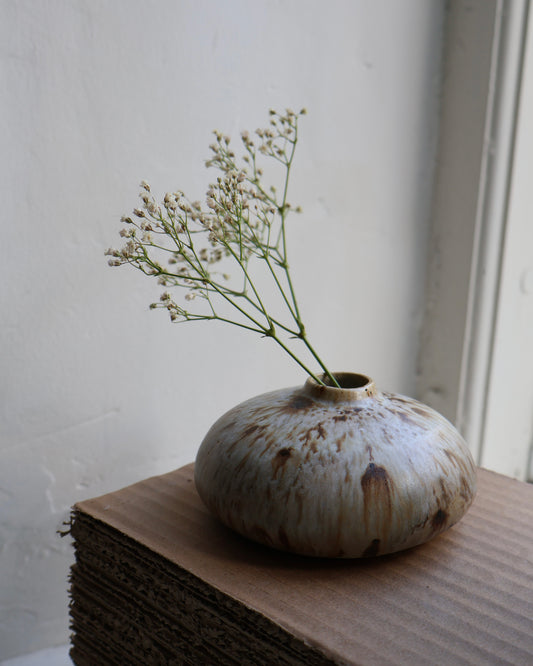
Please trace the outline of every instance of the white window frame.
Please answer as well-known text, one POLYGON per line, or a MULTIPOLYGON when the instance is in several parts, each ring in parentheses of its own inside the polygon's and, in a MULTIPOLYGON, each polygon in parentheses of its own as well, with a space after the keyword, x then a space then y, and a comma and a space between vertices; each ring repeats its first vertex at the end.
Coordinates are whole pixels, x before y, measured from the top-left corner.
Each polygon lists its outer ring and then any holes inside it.
POLYGON ((523 299, 533 280, 533 229, 533 181, 531 177, 533 154, 533 20, 529 0, 453 0, 448 4, 444 47, 442 105, 426 295, 426 310, 421 339, 419 366, 419 396, 459 426, 479 465, 519 478, 527 478, 533 428, 533 294, 523 299))

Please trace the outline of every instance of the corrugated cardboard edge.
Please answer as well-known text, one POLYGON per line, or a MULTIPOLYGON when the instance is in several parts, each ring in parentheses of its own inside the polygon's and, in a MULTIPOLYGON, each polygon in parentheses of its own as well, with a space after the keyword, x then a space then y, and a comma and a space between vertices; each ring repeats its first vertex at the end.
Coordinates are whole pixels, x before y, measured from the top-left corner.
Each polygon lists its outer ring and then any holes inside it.
POLYGON ((72 570, 71 583, 71 623, 73 634, 71 655, 75 663, 126 663, 137 666, 172 663, 197 665, 204 664, 240 664, 254 666, 258 664, 278 664, 288 666, 333 666, 334 662, 317 649, 299 640, 277 624, 130 538, 103 522, 76 510, 71 528, 76 550, 76 563, 72 570))
POLYGON ((426 660, 439 654, 439 663, 533 663, 533 487, 480 469, 478 495, 470 511, 460 523, 428 544, 402 553, 364 561, 316 560, 280 553, 246 541, 218 524, 206 511, 194 488, 192 464, 164 475, 150 478, 108 495, 78 503, 75 508, 107 524, 281 626, 296 637, 341 663, 431 663, 426 660))

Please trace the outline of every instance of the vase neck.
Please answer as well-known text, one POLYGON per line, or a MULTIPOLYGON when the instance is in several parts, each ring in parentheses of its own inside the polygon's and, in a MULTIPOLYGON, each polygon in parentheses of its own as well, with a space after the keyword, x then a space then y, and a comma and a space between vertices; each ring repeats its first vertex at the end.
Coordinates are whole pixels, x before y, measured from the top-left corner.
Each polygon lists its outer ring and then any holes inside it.
MULTIPOLYGON (((375 385, 372 379, 362 374, 338 372, 340 373, 333 373, 341 388, 328 385, 322 385, 312 378, 308 378, 304 386, 305 394, 331 402, 352 402, 369 398, 375 395, 377 392, 375 385)), ((328 380, 327 375, 323 375, 319 378, 327 384, 328 380)))

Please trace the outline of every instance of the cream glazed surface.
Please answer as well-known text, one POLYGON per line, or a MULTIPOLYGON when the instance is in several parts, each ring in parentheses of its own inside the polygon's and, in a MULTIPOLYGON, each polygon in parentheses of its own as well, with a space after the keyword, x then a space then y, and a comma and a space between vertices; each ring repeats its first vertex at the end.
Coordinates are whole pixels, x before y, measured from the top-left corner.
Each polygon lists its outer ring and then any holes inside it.
POLYGON ((222 416, 210 429, 200 447, 195 464, 195 483, 200 496, 210 511, 229 527, 247 537, 272 547, 305 555, 325 557, 368 557, 394 552, 425 542, 453 525, 464 515, 474 498, 476 486, 476 467, 465 442, 451 424, 434 410, 413 399, 392 393, 378 392, 371 380, 362 375, 340 373, 335 376, 348 388, 323 387, 310 378, 304 386, 273 391, 245 401, 222 416))

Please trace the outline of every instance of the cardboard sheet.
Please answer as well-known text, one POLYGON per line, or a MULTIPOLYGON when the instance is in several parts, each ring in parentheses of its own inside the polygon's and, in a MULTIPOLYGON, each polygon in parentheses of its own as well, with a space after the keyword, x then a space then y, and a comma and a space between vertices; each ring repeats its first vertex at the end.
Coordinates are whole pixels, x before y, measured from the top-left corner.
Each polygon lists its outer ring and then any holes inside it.
MULTIPOLYGON (((226 645, 229 664, 233 644, 236 648, 234 663, 249 662, 238 650, 263 642, 258 649, 275 651, 261 663, 272 663, 277 649, 282 663, 397 664, 533 664, 533 486, 480 469, 477 499, 461 522, 427 544, 400 553, 369 560, 327 560, 306 558, 278 552, 248 541, 226 529, 210 516, 195 491, 192 465, 165 475, 151 478, 118 491, 76 504, 74 538, 78 540, 79 576, 73 569, 73 606, 78 596, 78 621, 90 628, 80 639, 116 631, 118 640, 128 629, 128 617, 146 628, 145 642, 154 637, 153 659, 145 663, 220 663, 211 649, 226 645), (176 633, 165 637, 165 628, 178 621, 196 638, 196 654, 176 644, 176 633), (142 578, 149 570, 152 581, 162 572, 161 595, 169 595, 156 614, 158 599, 150 599, 150 582, 142 578), (174 661, 165 652, 165 647, 184 651, 183 661, 174 661), (115 591, 103 583, 98 590, 99 571, 103 580, 118 581, 115 591), (122 607, 122 615, 111 622, 105 614, 122 607), (217 608, 222 618, 217 635, 217 608), (205 659, 197 659, 205 648, 205 659)), ((121 663, 119 654, 104 663, 121 663)))

